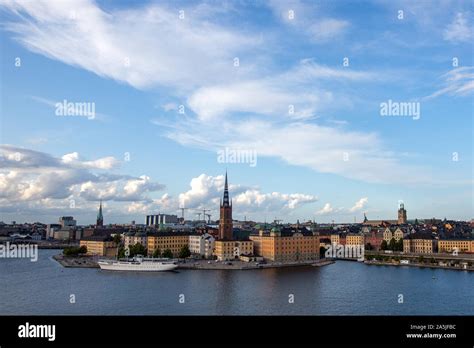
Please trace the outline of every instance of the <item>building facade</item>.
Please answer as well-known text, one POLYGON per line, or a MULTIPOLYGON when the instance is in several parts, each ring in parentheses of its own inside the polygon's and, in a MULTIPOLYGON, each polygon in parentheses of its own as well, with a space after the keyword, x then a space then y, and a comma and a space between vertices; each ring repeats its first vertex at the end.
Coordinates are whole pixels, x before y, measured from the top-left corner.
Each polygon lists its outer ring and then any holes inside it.
POLYGON ((128 246, 134 245, 138 243, 142 245, 146 248, 148 247, 147 241, 148 242, 147 234, 144 232, 126 232, 124 236, 124 248, 126 249, 130 247, 128 246))
POLYGON ((59 223, 61 226, 61 228, 75 227, 76 225, 76 220, 71 216, 63 216, 59 218, 59 223))
POLYGON ((474 240, 467 240, 469 239, 461 240, 447 239, 442 239, 438 241, 438 252, 441 253, 451 253, 455 252, 462 253, 474 253, 474 240))
POLYGON ((159 233, 154 233, 147 236, 147 242, 148 254, 151 255, 157 250, 161 253, 168 249, 172 252, 174 257, 177 257, 184 246, 189 246, 189 241, 190 233, 172 232, 174 233, 157 232, 159 233))
POLYGON ((146 225, 149 226, 155 226, 169 224, 176 224, 180 221, 179 220, 177 215, 162 214, 159 214, 155 215, 147 215, 146 218, 146 225))
POLYGON ((254 253, 254 244, 253 240, 243 241, 219 240, 215 240, 215 245, 214 254, 219 261, 233 260, 240 259, 241 256, 252 256, 254 253))
POLYGON ((201 235, 189 235, 189 249, 192 254, 202 256, 206 258, 210 258, 212 256, 215 245, 215 238, 211 235, 206 233, 201 235))
POLYGON ((416 234, 410 235, 410 237, 403 240, 403 249, 404 253, 432 254, 434 253, 436 244, 434 239, 429 236, 422 236, 416 234))
POLYGON ((91 255, 107 257, 115 257, 117 254, 117 247, 116 243, 109 239, 101 237, 87 237, 80 240, 80 247, 85 246, 87 249, 87 255, 91 255))
POLYGON ((346 239, 346 245, 365 245, 365 239, 363 234, 347 234, 346 239))
POLYGON ((401 239, 403 239, 404 235, 403 231, 398 227, 395 228, 395 229, 388 227, 384 230, 383 235, 383 239, 388 243, 390 242, 393 237, 396 241, 399 241, 401 239))
POLYGON ((288 229, 280 229, 275 227, 269 232, 259 231, 258 235, 251 235, 250 238, 254 244, 254 251, 255 255, 260 256, 267 260, 284 262, 293 261, 302 261, 315 260, 319 259, 320 253, 320 247, 319 236, 310 232, 306 229, 293 231, 288 229))

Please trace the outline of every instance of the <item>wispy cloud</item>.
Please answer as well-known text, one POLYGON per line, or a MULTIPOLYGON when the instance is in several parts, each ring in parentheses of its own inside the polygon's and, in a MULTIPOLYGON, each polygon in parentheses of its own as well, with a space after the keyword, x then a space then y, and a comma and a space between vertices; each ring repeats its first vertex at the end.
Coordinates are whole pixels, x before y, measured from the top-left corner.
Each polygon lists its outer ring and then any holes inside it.
POLYGON ((443 75, 442 76, 444 86, 440 89, 434 92, 428 96, 424 98, 426 100, 438 97, 442 95, 457 96, 468 96, 474 92, 474 67, 468 66, 466 67, 462 67, 456 68, 443 75))

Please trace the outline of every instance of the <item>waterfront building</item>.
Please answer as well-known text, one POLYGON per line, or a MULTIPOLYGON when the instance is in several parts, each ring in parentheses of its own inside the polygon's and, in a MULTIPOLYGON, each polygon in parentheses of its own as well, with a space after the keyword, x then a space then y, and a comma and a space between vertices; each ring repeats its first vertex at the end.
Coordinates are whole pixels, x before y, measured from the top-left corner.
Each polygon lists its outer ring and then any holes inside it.
POLYGON ((407 222, 407 213, 405 208, 404 207, 404 203, 400 203, 399 209, 398 212, 398 224, 406 224, 407 222))
POLYGON ((344 234, 338 233, 334 233, 330 235, 331 244, 344 245, 346 244, 346 238, 344 234))
POLYGON ((195 255, 203 256, 207 258, 211 257, 215 246, 215 238, 211 235, 206 233, 199 235, 189 235, 189 248, 191 253, 195 255))
POLYGON ((124 238, 124 246, 126 250, 130 245, 134 245, 138 243, 147 248, 148 243, 147 245, 148 238, 146 233, 142 231, 138 231, 140 232, 129 232, 125 233, 124 238))
POLYGON ((175 257, 177 257, 179 253, 184 246, 189 246, 189 239, 190 235, 195 235, 188 232, 175 232, 171 233, 165 232, 155 232, 157 233, 152 233, 147 236, 146 246, 148 250, 148 254, 151 255, 157 250, 161 253, 168 249, 172 252, 175 257))
POLYGON ((97 214, 96 226, 103 226, 103 220, 102 205, 102 201, 100 201, 100 205, 98 215, 97 214))
POLYGON ((403 239, 403 249, 404 253, 433 254, 436 248, 436 242, 432 235, 427 233, 418 232, 409 235, 403 239))
POLYGON ((474 253, 474 240, 464 239, 465 240, 457 239, 440 239, 438 242, 438 253, 451 253, 455 251, 459 253, 474 253))
POLYGON ((239 259, 243 256, 251 257, 254 253, 254 243, 252 240, 242 241, 220 240, 216 240, 215 243, 214 255, 216 256, 218 260, 222 261, 239 259))
POLYGON ((319 259, 320 251, 320 239, 316 232, 312 232, 305 228, 296 229, 273 227, 269 232, 261 230, 256 234, 250 236, 250 240, 254 242, 254 251, 255 255, 262 256, 264 259, 272 261, 300 261, 315 260, 319 259))
POLYGON ((110 238, 101 236, 95 236, 91 237, 86 237, 80 240, 80 247, 85 246, 87 249, 87 255, 103 256, 108 257, 115 257, 117 253, 117 247, 116 243, 111 240, 110 238))
POLYGON ((220 209, 219 232, 219 240, 233 240, 232 230, 233 232, 232 209, 232 203, 229 199, 227 172, 226 171, 225 178, 225 184, 223 198, 220 204, 220 209))
POLYGON ((346 245, 365 245, 365 239, 363 234, 355 234, 349 233, 351 234, 347 234, 346 239, 346 245))

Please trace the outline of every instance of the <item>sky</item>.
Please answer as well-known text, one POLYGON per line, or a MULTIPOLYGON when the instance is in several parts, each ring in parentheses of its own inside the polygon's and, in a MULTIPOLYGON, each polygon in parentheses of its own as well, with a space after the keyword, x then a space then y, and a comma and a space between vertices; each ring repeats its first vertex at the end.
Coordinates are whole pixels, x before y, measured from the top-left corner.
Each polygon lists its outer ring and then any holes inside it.
POLYGON ((55 223, 61 215, 73 215, 80 224, 94 224, 100 200, 104 205, 104 223, 144 222, 146 214, 181 214, 180 207, 186 207, 185 218, 197 218, 198 209, 209 209, 213 219, 217 219, 227 169, 235 219, 265 221, 361 222, 365 213, 369 219, 396 219, 398 206, 403 202, 409 219, 432 217, 465 220, 473 218, 474 7, 472 1, 158 1, 1 1, 0 6, 1 81, 0 132, 0 221, 55 223), (87 105, 87 109, 75 108, 76 104, 87 105))

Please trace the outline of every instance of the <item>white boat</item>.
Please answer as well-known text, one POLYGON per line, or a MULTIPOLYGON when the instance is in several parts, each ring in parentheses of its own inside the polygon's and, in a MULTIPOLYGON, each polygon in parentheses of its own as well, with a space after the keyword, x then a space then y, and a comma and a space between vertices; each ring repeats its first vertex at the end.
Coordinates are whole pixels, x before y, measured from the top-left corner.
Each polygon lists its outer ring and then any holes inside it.
POLYGON ((136 256, 132 259, 110 260, 99 260, 98 263, 102 270, 123 271, 144 271, 148 272, 167 271, 175 270, 178 266, 176 261, 171 260, 167 259, 149 258, 145 258, 141 256, 136 256))

